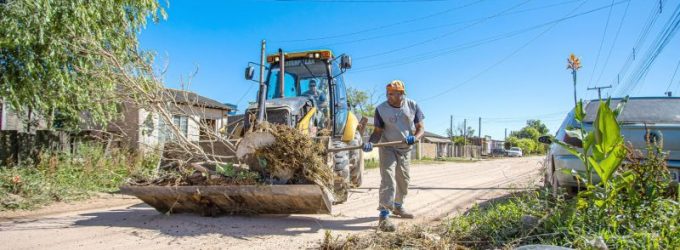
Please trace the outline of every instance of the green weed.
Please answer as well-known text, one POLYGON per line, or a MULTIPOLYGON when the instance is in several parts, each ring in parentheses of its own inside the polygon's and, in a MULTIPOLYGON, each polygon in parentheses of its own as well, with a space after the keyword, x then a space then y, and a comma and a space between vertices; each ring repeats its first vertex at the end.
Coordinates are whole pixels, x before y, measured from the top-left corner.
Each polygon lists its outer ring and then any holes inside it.
POLYGON ((114 149, 106 153, 102 147, 93 144, 79 146, 75 154, 65 153, 42 153, 34 164, 14 167, 0 167, 0 210, 29 209, 39 207, 57 201, 67 201, 87 198, 97 192, 110 192, 117 191, 119 186, 129 177, 140 176, 148 176, 152 175, 157 163, 157 156, 139 155, 133 154, 123 150, 114 149))

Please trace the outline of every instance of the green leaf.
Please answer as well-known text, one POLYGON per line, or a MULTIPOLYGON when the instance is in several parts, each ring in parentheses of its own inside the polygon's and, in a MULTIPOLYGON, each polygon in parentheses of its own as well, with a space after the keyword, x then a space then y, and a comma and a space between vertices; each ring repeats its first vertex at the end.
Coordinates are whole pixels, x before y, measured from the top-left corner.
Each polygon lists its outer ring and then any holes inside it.
MULTIPOLYGON (((603 178, 604 172, 604 171, 598 162, 593 159, 593 157, 588 157, 588 160, 591 166, 596 172, 601 179, 603 178)), ((603 181, 604 183, 604 180, 603 181)))
POLYGON ((575 114, 575 120, 579 122, 583 122, 584 117, 585 119, 586 114, 584 110, 583 104, 583 100, 579 100, 576 104, 574 116, 575 114))
POLYGON ((613 174, 620 165, 623 160, 624 156, 625 149, 622 144, 619 144, 604 160, 600 162, 600 166, 602 169, 602 173, 600 177, 602 178, 603 182, 607 182, 612 174, 613 174))

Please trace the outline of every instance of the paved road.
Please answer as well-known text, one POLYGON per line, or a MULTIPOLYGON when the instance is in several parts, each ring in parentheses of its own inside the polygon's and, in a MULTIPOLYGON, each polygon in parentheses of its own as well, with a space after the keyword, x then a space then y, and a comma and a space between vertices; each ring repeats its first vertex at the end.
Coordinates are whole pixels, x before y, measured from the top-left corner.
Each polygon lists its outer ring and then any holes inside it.
MULTIPOLYGON (((87 209, 87 205, 80 205, 76 211, 34 216, 28 215, 21 218, 0 218, 0 249, 156 249, 160 248, 203 249, 295 249, 313 247, 320 241, 327 230, 342 235, 372 231, 377 225, 377 209, 379 173, 376 169, 365 172, 364 187, 354 190, 346 203, 334 207, 331 215, 249 216, 229 216, 209 218, 188 214, 166 216, 158 213, 153 209, 130 198, 111 199, 112 207, 87 209)), ((521 189, 538 181, 541 157, 527 157, 510 159, 488 160, 472 163, 451 163, 431 165, 413 165, 412 170, 412 185, 405 206, 417 216, 416 220, 394 219, 401 227, 409 224, 424 223, 444 217, 458 209, 467 207, 474 203, 521 189)), ((102 201, 97 201, 97 207, 102 207, 102 201)))

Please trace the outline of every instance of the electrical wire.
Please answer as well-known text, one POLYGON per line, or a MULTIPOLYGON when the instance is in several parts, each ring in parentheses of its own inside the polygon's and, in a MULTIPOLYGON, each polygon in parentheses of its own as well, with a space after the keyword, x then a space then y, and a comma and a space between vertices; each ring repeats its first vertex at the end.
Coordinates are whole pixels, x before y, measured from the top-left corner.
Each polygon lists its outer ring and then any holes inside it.
POLYGON ((440 35, 424 40, 401 47, 377 53, 364 56, 358 57, 354 60, 359 60, 374 57, 380 56, 393 53, 411 48, 425 44, 441 39, 456 33, 463 30, 467 29, 484 22, 497 17, 502 14, 511 10, 519 7, 527 3, 532 0, 526 0, 521 3, 516 5, 515 5, 496 14, 474 23, 453 31, 444 33, 445 34, 440 35))
POLYGON ((318 37, 298 39, 286 40, 278 41, 274 40, 269 42, 284 43, 302 42, 309 41, 314 41, 345 37, 351 36, 368 32, 371 32, 383 29, 405 24, 419 21, 423 20, 448 13, 457 10, 469 7, 482 2, 485 0, 479 0, 464 5, 451 8, 438 12, 424 16, 419 17, 405 20, 389 24, 384 25, 361 30, 347 33, 318 37))
POLYGON ((673 80, 674 80, 679 68, 680 68, 680 60, 679 60, 677 65, 676 66, 673 74, 666 89, 666 91, 667 93, 670 89, 673 82, 673 80))
POLYGON ((606 69, 613 50, 618 40, 619 35, 621 30, 622 29, 625 18, 627 15, 629 7, 631 2, 629 1, 627 4, 618 26, 614 39, 610 48, 603 66, 601 71, 596 81, 597 82, 599 83, 606 69))
POLYGON ((680 5, 679 3, 675 10, 656 38, 651 44, 641 62, 639 63, 637 68, 633 71, 628 79, 627 78, 626 88, 622 89, 621 94, 627 94, 633 91, 642 81, 646 76, 656 59, 677 32, 680 27, 680 5))
MULTIPOLYGON (((435 95, 419 100, 421 102, 431 100, 441 96, 449 92, 470 82, 483 75, 487 72, 506 61, 511 58, 520 51, 554 28, 559 22, 549 27, 542 32, 537 35, 515 50, 513 51, 505 57, 485 69, 477 74, 458 84, 435 95)), ((570 11, 566 16, 572 15, 576 11, 584 5, 587 1, 583 1, 580 5, 570 11)))
POLYGON ((599 46, 594 65, 593 64, 593 69, 591 73, 588 85, 591 85, 596 71, 602 49, 606 36, 613 9, 614 0, 612 0, 607 17, 607 18, 601 41, 599 46))
MULTIPOLYGON (((409 30, 380 35, 358 39, 353 39, 326 44, 318 46, 316 47, 333 47, 338 45, 358 43, 382 38, 399 36, 401 35, 438 29, 463 24, 475 22, 486 18, 483 17, 474 19, 443 24, 421 28, 409 30)), ((541 6, 507 13, 499 16, 506 16, 518 14, 533 11, 546 9, 567 4, 580 1, 582 0, 569 0, 558 3, 541 6)))
MULTIPOLYGON (((358 68, 353 70, 355 73, 382 69, 416 63, 437 58, 445 55, 480 46, 482 45, 500 40, 509 38, 553 24, 592 13, 610 7, 607 5, 586 11, 544 23, 530 27, 502 34, 481 39, 442 49, 433 50, 426 52, 420 53, 416 55, 394 59, 389 62, 379 63, 358 68)), ((625 2, 631 2, 628 0, 616 2, 615 5, 621 4, 625 2)))

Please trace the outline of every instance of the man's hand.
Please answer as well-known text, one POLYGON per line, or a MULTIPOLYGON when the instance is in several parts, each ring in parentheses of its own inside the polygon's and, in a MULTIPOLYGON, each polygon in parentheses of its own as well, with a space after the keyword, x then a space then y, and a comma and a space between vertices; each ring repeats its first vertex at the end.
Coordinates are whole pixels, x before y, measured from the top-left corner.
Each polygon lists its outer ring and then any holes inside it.
POLYGON ((415 143, 416 139, 416 137, 412 135, 410 135, 406 137, 406 143, 409 145, 413 145, 415 143))
POLYGON ((371 152, 373 148, 373 143, 369 142, 367 142, 363 144, 362 150, 365 152, 371 152))

